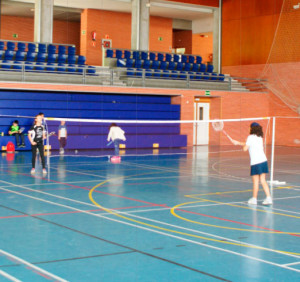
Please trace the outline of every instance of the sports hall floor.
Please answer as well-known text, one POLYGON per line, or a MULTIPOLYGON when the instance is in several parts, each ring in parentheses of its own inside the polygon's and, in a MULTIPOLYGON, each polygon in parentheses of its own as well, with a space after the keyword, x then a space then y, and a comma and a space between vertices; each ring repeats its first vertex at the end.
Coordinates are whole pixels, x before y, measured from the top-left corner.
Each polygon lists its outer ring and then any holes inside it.
POLYGON ((271 208, 260 205, 265 196, 260 190, 258 207, 250 206, 246 203, 251 194, 251 180, 249 174, 249 155, 236 149, 212 148, 202 146, 187 150, 159 150, 158 154, 151 151, 126 151, 121 164, 112 164, 99 155, 109 152, 66 152, 65 156, 57 156, 52 152, 47 175, 44 179, 39 166, 36 175, 30 175, 31 152, 16 153, 14 157, 2 154, 0 165, 0 281, 192 281, 300 281, 300 204, 300 148, 277 147, 275 151, 275 180, 286 181, 286 185, 274 187, 273 192, 274 203, 271 208))

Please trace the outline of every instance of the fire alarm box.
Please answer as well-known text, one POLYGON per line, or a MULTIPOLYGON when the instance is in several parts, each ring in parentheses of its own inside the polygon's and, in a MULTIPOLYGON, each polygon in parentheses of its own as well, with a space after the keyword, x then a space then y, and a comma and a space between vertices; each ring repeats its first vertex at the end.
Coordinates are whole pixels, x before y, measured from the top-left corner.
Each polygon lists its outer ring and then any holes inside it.
POLYGON ((111 48, 112 46, 112 40, 110 39, 102 39, 102 44, 103 48, 111 48))

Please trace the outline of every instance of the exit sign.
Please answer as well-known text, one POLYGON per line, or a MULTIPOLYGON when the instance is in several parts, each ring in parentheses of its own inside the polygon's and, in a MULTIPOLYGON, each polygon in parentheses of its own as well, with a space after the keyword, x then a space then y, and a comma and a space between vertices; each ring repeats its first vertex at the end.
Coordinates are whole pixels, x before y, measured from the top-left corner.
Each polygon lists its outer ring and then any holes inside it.
POLYGON ((163 41, 163 37, 158 37, 158 41, 163 41))
POLYGON ((13 34, 13 38, 18 38, 18 34, 13 34))

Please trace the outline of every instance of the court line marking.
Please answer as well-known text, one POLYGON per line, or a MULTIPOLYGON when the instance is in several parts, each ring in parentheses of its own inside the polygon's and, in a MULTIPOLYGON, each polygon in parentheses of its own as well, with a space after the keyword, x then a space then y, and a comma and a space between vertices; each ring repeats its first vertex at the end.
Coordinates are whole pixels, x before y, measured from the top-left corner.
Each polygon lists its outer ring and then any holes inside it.
POLYGON ((296 265, 300 264, 300 261, 292 263, 284 264, 282 265, 288 266, 292 265, 296 265))
POLYGON ((69 282, 68 281, 62 278, 47 271, 28 262, 23 259, 20 258, 5 251, 0 249, 0 254, 1 252, 4 256, 12 258, 15 261, 17 261, 36 271, 45 275, 49 277, 47 277, 46 278, 50 279, 48 278, 50 277, 56 279, 56 281, 67 282, 69 282))
MULTIPOLYGON (((155 233, 163 235, 181 240, 206 247, 207 248, 211 248, 216 250, 225 252, 254 260, 258 261, 275 266, 300 273, 300 270, 292 268, 288 266, 281 265, 276 263, 253 257, 233 251, 219 247, 209 245, 201 243, 196 241, 175 235, 152 229, 138 225, 127 222, 122 221, 112 218, 110 218, 96 214, 95 214, 88 212, 69 206, 60 204, 46 200, 31 196, 23 194, 18 192, 12 191, 13 193, 26 197, 34 199, 51 204, 68 208, 74 210, 82 211, 84 213, 94 216, 110 220, 110 221, 114 221, 122 224, 149 231, 155 233)), ((281 253, 289 256, 293 255, 281 253)), ((2 190, 8 190, 3 188, 2 188, 2 190)), ((21 185, 17 185, 15 186, 19 186, 21 185)))
MULTIPOLYGON (((130 223, 125 221, 121 221, 116 219, 104 216, 100 214, 96 214, 79 209, 69 206, 53 202, 32 196, 24 194, 11 190, 0 188, 1 190, 5 190, 10 191, 15 194, 34 199, 40 201, 67 208, 73 210, 79 211, 86 214, 102 218, 141 229, 171 237, 206 247, 207 247, 234 254, 240 256, 246 257, 252 259, 281 267, 283 267, 279 264, 278 264, 253 257, 222 248, 205 244, 171 234, 156 230, 148 228, 143 226, 130 223)), ((26 190, 31 190, 40 193, 49 195, 53 197, 60 198, 70 201, 80 203, 94 207, 95 205, 85 203, 75 200, 58 196, 43 192, 27 188, 20 185, 12 184, 13 186, 20 187, 26 190)), ((251 247, 277 253, 288 256, 297 258, 300 256, 284 252, 266 248, 248 244, 250 248, 251 247)), ((174 230, 170 230, 171 232, 189 236, 192 237, 208 240, 212 241, 213 239, 190 234, 187 234, 182 232, 178 232, 174 230)), ((287 268, 293 271, 300 272, 300 270, 295 269, 291 268, 287 268)), ((216 237, 217 235, 210 234, 210 236, 216 237)), ((106 208, 102 207, 100 208, 106 211, 106 208)), ((150 220, 152 219, 143 218, 146 220, 150 220)), ((160 229, 164 230, 164 228, 157 227, 160 229)), ((233 240, 228 238, 226 238, 226 240, 233 240)), ((222 241, 218 241, 222 243, 227 243, 222 241)), ((0 180, 0 182, 6 182, 1 180, 0 180)), ((184 229, 186 228, 176 227, 179 228, 184 229)), ((163 221, 161 224, 165 224, 163 221)), ((240 243, 235 245, 241 245, 240 243)))
POLYGON ((1 270, 0 271, 0 275, 1 275, 6 278, 10 280, 10 281, 17 282, 22 282, 22 281, 13 276, 12 276, 6 272, 5 272, 1 270))

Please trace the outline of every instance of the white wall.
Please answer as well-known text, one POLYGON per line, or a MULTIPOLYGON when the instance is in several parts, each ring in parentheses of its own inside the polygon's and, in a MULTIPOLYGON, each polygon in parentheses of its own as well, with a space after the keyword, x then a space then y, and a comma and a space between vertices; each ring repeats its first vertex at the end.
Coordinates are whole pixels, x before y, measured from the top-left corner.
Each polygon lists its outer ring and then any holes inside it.
POLYGON ((213 32, 213 14, 209 14, 211 15, 207 15, 196 20, 193 20, 192 25, 192 33, 200 33, 213 32))

